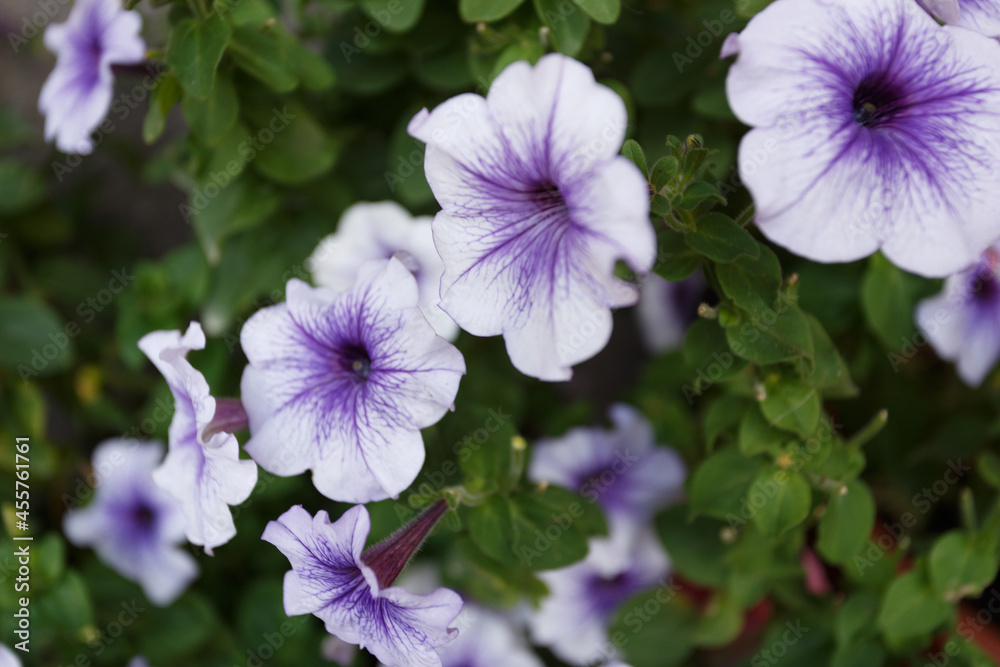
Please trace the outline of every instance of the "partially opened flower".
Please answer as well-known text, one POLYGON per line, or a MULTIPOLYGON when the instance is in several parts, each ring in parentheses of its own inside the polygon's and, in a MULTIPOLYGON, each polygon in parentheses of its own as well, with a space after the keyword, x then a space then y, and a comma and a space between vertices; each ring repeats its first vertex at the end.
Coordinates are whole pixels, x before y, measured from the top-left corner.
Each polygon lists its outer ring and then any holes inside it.
POLYGON ((657 538, 649 530, 625 531, 616 529, 613 523, 610 538, 590 538, 590 553, 584 561, 562 569, 540 573, 539 576, 549 589, 549 596, 544 598, 539 609, 530 616, 530 630, 535 641, 550 648, 562 660, 575 665, 593 665, 613 656, 608 655, 608 629, 620 605, 638 593, 664 583, 669 570, 669 561, 657 538))
POLYGON ((57 64, 42 88, 39 100, 39 109, 45 116, 45 140, 55 140, 58 149, 68 153, 89 154, 93 147, 90 136, 106 115, 112 102, 114 81, 111 65, 142 62, 145 52, 145 45, 139 33, 142 22, 138 13, 123 10, 120 0, 77 0, 66 23, 49 26, 44 35, 45 44, 57 57, 57 64))
POLYGON ((396 496, 410 485, 422 467, 425 455, 420 430, 437 422, 452 406, 465 365, 460 351, 436 334, 419 309, 416 280, 398 259, 368 261, 359 269, 357 280, 350 291, 339 293, 293 280, 287 284, 287 302, 259 311, 244 325, 240 340, 249 360, 240 387, 252 435, 245 449, 266 470, 285 477, 313 469, 313 482, 321 493, 337 501, 364 502, 396 496))
POLYGON ((346 642, 364 647, 389 667, 442 667, 436 648, 455 638, 456 630, 449 627, 462 609, 462 600, 455 592, 441 587, 428 595, 417 595, 392 585, 399 573, 447 508, 445 501, 439 501, 386 541, 364 552, 364 546, 370 530, 369 514, 363 506, 354 506, 332 524, 325 510, 312 517, 300 506, 293 507, 267 526, 262 538, 275 545, 289 560, 292 567, 284 579, 284 609, 290 615, 312 613, 324 621, 328 631, 346 642))
POLYGON ((630 406, 618 403, 609 409, 614 428, 610 430, 597 427, 573 429, 560 438, 540 440, 535 446, 528 476, 535 481, 554 483, 575 491, 592 501, 599 502, 611 519, 624 518, 638 525, 650 518, 654 512, 679 499, 686 474, 686 466, 676 451, 656 445, 652 427, 642 414, 630 406))
POLYGON ((454 340, 459 328, 452 319, 439 308, 439 288, 444 266, 434 246, 430 217, 413 217, 397 202, 385 201, 376 203, 358 203, 347 209, 339 221, 336 232, 322 240, 307 262, 314 281, 317 285, 340 291, 348 289, 354 282, 364 261, 377 258, 387 259, 396 256, 416 278, 419 290, 419 307, 438 334, 449 340, 454 340))
POLYGON ((940 356, 956 363, 959 376, 970 386, 978 387, 1000 358, 1000 282, 1000 244, 987 250, 978 264, 949 278, 941 293, 919 303, 916 314, 917 325, 940 356))
POLYGON ((241 503, 249 496, 257 482, 258 471, 254 461, 239 458, 239 446, 235 436, 224 431, 206 435, 206 431, 215 416, 217 404, 203 375, 186 360, 188 351, 205 349, 206 339, 199 323, 193 322, 182 336, 180 331, 158 331, 145 335, 137 345, 163 375, 174 397, 174 411, 169 430, 169 448, 164 463, 152 474, 156 483, 180 501, 185 514, 188 540, 193 544, 204 546, 207 553, 230 540, 237 533, 229 506, 241 503))
POLYGON ((87 507, 68 511, 64 521, 64 531, 68 539, 78 546, 92 546, 103 561, 123 576, 140 584, 151 602, 160 605, 170 604, 196 577, 198 568, 193 558, 179 546, 185 540, 185 518, 179 503, 153 482, 152 471, 160 463, 164 448, 158 443, 142 443, 134 440, 114 439, 103 442, 94 451, 92 465, 98 475, 93 500, 87 507))
POLYGON ((920 4, 944 22, 974 30, 990 37, 1000 37, 1000 3, 995 0, 920 0, 920 4))
POLYGON ((689 278, 679 282, 668 281, 653 273, 643 282, 637 312, 643 338, 648 348, 655 353, 665 352, 680 347, 683 343, 688 327, 697 318, 697 308, 705 292, 705 282, 701 273, 696 273, 689 278))
POLYGON ((739 170, 756 203, 756 222, 766 237, 796 253, 823 262, 851 261, 881 250, 895 265, 924 276, 946 276, 978 260, 979 254, 1000 236, 1000 187, 1000 113, 1000 44, 970 31, 941 26, 907 0, 777 0, 752 19, 738 38, 739 55, 726 80, 729 102, 738 117, 752 127, 740 146, 739 170))
POLYGON ((465 330, 477 336, 503 335, 512 363, 523 373, 546 380, 567 380, 572 366, 597 354, 608 342, 612 327, 611 309, 636 303, 637 287, 614 277, 615 263, 622 259, 636 272, 650 271, 657 249, 649 216, 649 190, 645 179, 632 162, 618 154, 628 121, 622 98, 594 80, 592 72, 579 62, 555 53, 542 57, 534 68, 525 62, 513 63, 493 83, 487 98, 468 93, 450 99, 431 112, 423 110, 410 121, 409 133, 427 144, 424 172, 442 210, 433 219, 434 242, 446 268, 441 284, 441 307, 465 330))

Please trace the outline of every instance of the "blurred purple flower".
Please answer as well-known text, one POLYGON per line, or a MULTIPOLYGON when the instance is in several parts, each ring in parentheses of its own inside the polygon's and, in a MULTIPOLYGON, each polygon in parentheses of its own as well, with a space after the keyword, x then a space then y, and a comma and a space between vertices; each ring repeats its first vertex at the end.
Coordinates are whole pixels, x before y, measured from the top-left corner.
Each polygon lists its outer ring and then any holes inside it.
POLYGON ((216 402, 203 375, 186 360, 188 351, 205 349, 206 339, 199 323, 192 322, 183 337, 179 331, 159 331, 146 334, 138 343, 139 348, 150 359, 165 378, 174 398, 174 412, 169 429, 169 449, 164 462, 152 473, 155 482, 180 502, 186 518, 187 539, 193 544, 203 545, 208 554, 213 554, 213 548, 229 541, 237 533, 229 506, 239 504, 248 498, 257 482, 257 465, 252 460, 240 460, 238 440, 229 432, 216 432, 206 437, 206 430, 216 414, 216 402))
POLYGON ((123 576, 139 583, 150 600, 157 605, 169 605, 197 576, 197 565, 192 556, 177 546, 185 539, 185 519, 178 502, 153 483, 152 472, 163 456, 163 445, 120 439, 104 441, 95 449, 92 460, 93 470, 102 472, 97 481, 93 500, 86 508, 70 510, 65 516, 64 531, 68 539, 78 546, 92 546, 103 561, 123 576))
POLYGON ((643 338, 648 348, 654 353, 660 353, 675 349, 682 345, 689 326, 697 317, 697 310, 706 289, 705 280, 700 272, 680 282, 668 281, 657 275, 651 273, 642 284, 640 299, 636 309, 643 338))
POLYGON ((756 203, 756 223, 768 238, 794 252, 817 261, 838 262, 863 258, 880 249, 895 265, 924 276, 946 276, 976 261, 980 253, 1000 236, 1000 187, 1000 112, 1000 43, 966 30, 941 26, 909 0, 778 0, 754 17, 738 38, 739 56, 726 80, 729 101, 738 118, 753 128, 740 143, 740 172, 756 203))
POLYGON ((610 430, 597 427, 574 428, 560 438, 539 440, 534 449, 528 476, 533 480, 557 484, 579 493, 592 502, 598 502, 613 521, 620 518, 634 524, 642 524, 656 512, 679 498, 686 475, 686 468, 682 459, 674 450, 656 445, 652 427, 642 414, 630 406, 616 403, 609 410, 614 427, 610 430))
POLYGON ((551 381, 570 379, 572 366, 597 354, 606 344, 613 328, 610 309, 635 304, 638 288, 614 277, 615 263, 621 258, 635 271, 648 272, 653 265, 657 248, 649 216, 649 189, 644 177, 629 160, 619 155, 627 124, 626 106, 615 92, 595 82, 592 72, 583 64, 559 54, 548 54, 533 67, 523 61, 510 65, 494 80, 487 98, 472 94, 457 95, 430 112, 424 109, 411 120, 408 133, 426 143, 425 176, 442 208, 433 221, 434 242, 446 268, 441 284, 441 307, 465 330, 476 336, 503 335, 513 365, 527 375, 551 381))
POLYGON ((461 353, 436 333, 417 307, 418 293, 416 280, 398 259, 368 261, 358 270, 358 278, 351 290, 340 294, 325 288, 313 288, 298 280, 288 281, 286 302, 257 312, 243 327, 240 340, 249 360, 242 379, 242 399, 253 434, 245 448, 265 470, 287 477, 312 469, 315 488, 331 499, 350 502, 366 502, 396 496, 410 485, 422 467, 425 455, 420 430, 435 423, 452 407, 465 366, 461 353))
POLYGON ((361 265, 368 260, 378 258, 387 259, 395 255, 415 276, 420 294, 419 303, 422 312, 438 334, 449 340, 455 340, 459 328, 450 317, 439 308, 439 291, 444 265, 434 246, 430 217, 414 217, 396 202, 386 201, 375 203, 358 203, 347 209, 341 218, 335 233, 323 239, 307 262, 314 281, 317 285, 340 291, 347 290, 354 283, 361 265))
POLYGON ((608 628, 621 604, 638 593, 663 583, 669 571, 669 561, 657 538, 649 530, 621 531, 613 523, 610 538, 591 538, 590 552, 584 561, 562 569, 540 573, 539 578, 549 587, 549 596, 544 598, 538 611, 530 615, 529 622, 533 638, 537 643, 550 647, 559 658, 573 665, 589 665, 609 657, 608 628))
POLYGON ((22 663, 19 656, 14 651, 4 644, 0 643, 0 667, 22 667, 22 663))
POLYGON ((66 23, 49 26, 43 37, 47 48, 57 55, 57 64, 42 88, 39 100, 39 110, 45 117, 45 139, 55 141, 59 150, 68 153, 90 154, 93 147, 90 136, 107 114, 112 101, 114 81, 111 64, 127 64, 140 62, 144 59, 145 45, 140 35, 142 20, 137 12, 123 10, 120 0, 77 0, 66 23))
POLYGON ((443 667, 543 667, 543 663, 528 646, 523 635, 508 616, 485 607, 466 603, 456 622, 458 636, 454 641, 438 649, 443 667))
POLYGON ((976 31, 993 38, 1000 37, 1000 3, 996 0, 918 0, 926 9, 945 23, 960 26, 976 31))
POLYGON ((941 293, 920 303, 916 312, 916 321, 923 334, 942 358, 957 363, 958 374, 966 384, 978 388, 1000 357, 1000 288, 998 272, 1000 268, 1000 245, 996 245, 986 251, 977 265, 948 278, 941 293))
POLYGON ((313 518, 300 506, 293 507, 266 527, 262 539, 274 544, 290 561, 293 570, 286 573, 284 584, 284 609, 290 615, 312 613, 324 621, 327 631, 345 641, 366 648, 385 664, 392 666, 441 667, 441 661, 435 649, 454 638, 456 630, 449 627, 461 611, 462 601, 456 592, 443 588, 426 595, 414 595, 391 584, 448 506, 441 500, 386 541, 362 553, 370 529, 370 519, 366 509, 359 505, 348 510, 335 523, 330 523, 328 514, 322 510, 313 518))

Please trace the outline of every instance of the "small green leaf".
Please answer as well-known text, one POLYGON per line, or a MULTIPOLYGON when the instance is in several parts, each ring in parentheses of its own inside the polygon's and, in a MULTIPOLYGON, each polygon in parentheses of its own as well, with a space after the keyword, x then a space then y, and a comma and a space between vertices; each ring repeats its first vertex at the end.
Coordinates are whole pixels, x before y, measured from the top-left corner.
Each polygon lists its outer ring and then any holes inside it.
POLYGON ((773 364, 803 358, 811 361, 813 351, 808 322, 801 311, 796 307, 785 305, 781 311, 771 311, 770 316, 737 322, 726 328, 727 339, 734 353, 749 361, 764 365, 773 364))
POLYGON ((293 102, 279 108, 255 106, 247 112, 250 119, 259 129, 257 133, 263 148, 257 152, 253 167, 266 177, 281 184, 292 185, 302 184, 319 177, 331 169, 336 161, 344 141, 344 135, 329 135, 313 116, 300 104, 293 102), (263 137, 267 131, 273 138, 264 145, 263 137))
POLYGON ((681 505, 675 505, 658 516, 656 520, 657 531, 670 555, 674 570, 688 579, 700 585, 716 588, 724 585, 728 571, 726 561, 726 546, 719 535, 727 524, 703 517, 688 521, 686 508, 681 505))
POLYGON ((648 178, 649 172, 645 155, 641 147, 636 141, 629 139, 624 144, 621 151, 622 155, 626 157, 636 165, 644 175, 648 178))
POLYGON ((780 264, 775 254, 766 245, 756 244, 759 249, 759 256, 754 256, 748 253, 737 255, 728 263, 717 265, 717 276, 725 295, 739 307, 754 317, 766 318, 773 316, 782 278, 780 264))
POLYGON ((908 639, 918 637, 932 631, 945 622, 951 614, 953 608, 938 597, 923 578, 919 570, 912 570, 894 580, 885 594, 876 624, 891 646, 900 646, 908 639))
POLYGON ((980 456, 976 469, 985 482, 995 489, 1000 490, 1000 456, 990 451, 986 451, 980 456))
POLYGON ((507 499, 493 494, 482 504, 470 509, 468 522, 470 538, 482 551, 499 562, 509 566, 517 566, 521 561, 511 549, 514 542, 514 531, 510 509, 507 499))
MULTIPOLYGON (((680 201, 678 204, 679 208, 686 210, 694 210, 706 202, 710 201, 714 203, 725 204, 726 200, 719 192, 718 188, 714 185, 705 181, 695 181, 688 186, 684 191, 680 201)), ((753 251, 756 255, 756 243, 753 251)), ((738 225, 736 225, 740 230, 744 229, 738 225)))
POLYGON ((819 522, 818 531, 817 550, 828 562, 839 565, 847 565, 866 543, 870 536, 875 519, 875 504, 871 492, 861 480, 853 480, 846 483, 842 491, 835 491, 829 499, 825 512, 819 522))
POLYGON ((23 380, 39 376, 47 376, 63 370, 69 366, 72 360, 74 331, 79 334, 79 325, 65 325, 60 317, 45 303, 26 297, 0 297, 0 365, 17 371, 23 380))
MULTIPOLYGON (((638 595, 622 604, 618 610, 616 619, 609 632, 609 637, 625 637, 628 641, 620 645, 630 666, 637 667, 679 667, 684 664, 694 650, 693 637, 698 621, 696 613, 676 595, 676 591, 668 585, 638 595), (671 637, 670 641, 664 641, 664 637, 671 637)), ((605 656, 604 647, 597 646, 589 664, 598 664, 605 656)))
POLYGON ((725 382, 743 373, 748 365, 746 361, 733 355, 729 348, 725 332, 715 320, 697 319, 689 328, 685 338, 683 350, 684 359, 705 387, 717 382, 725 382))
POLYGON ((671 185, 673 180, 681 169, 677 158, 671 155, 667 155, 657 160, 650 172, 650 181, 656 191, 659 192, 671 185))
POLYGON ((953 603, 964 597, 979 595, 994 578, 1000 565, 995 550, 976 537, 961 531, 952 531, 938 539, 931 550, 928 561, 928 566, 931 583, 938 595, 947 602, 953 603))
POLYGON ((780 378, 765 383, 765 397, 760 406, 763 413, 769 422, 776 427, 796 434, 805 440, 815 430, 821 411, 821 402, 819 393, 816 389, 796 380, 780 378))
POLYGON ((701 255, 690 248, 685 241, 684 234, 671 231, 666 231, 658 234, 657 238, 658 246, 658 259, 654 269, 655 273, 672 282, 678 282, 689 277, 700 267, 702 259, 701 255))
POLYGON ((892 264, 879 253, 871 258, 861 286, 861 304, 870 328, 887 349, 898 350, 908 344, 912 344, 915 328, 913 315, 916 302, 926 288, 928 282, 906 273, 892 264))
POLYGON ((305 89, 316 92, 321 92, 327 90, 334 84, 336 77, 333 67, 321 56, 314 53, 300 44, 297 40, 282 33, 279 38, 283 43, 286 62, 301 82, 305 89))
POLYGON ((750 486, 748 497, 750 505, 756 510, 753 516, 754 523, 764 534, 779 537, 792 528, 802 523, 808 517, 811 507, 811 489, 805 478, 798 472, 770 467, 761 471, 750 486))
POLYGON ((213 87, 217 68, 231 36, 231 28, 217 13, 201 22, 186 18, 174 27, 166 53, 166 60, 176 73, 180 84, 187 93, 199 99, 207 98, 213 87))
POLYGON ((156 141, 162 134, 165 128, 166 117, 171 109, 180 98, 182 89, 176 76, 172 72, 161 76, 152 92, 148 110, 143 123, 142 133, 144 142, 150 144, 156 141))
POLYGON ((418 23, 423 12, 425 0, 362 0, 361 5, 366 14, 373 19, 379 22, 388 33, 401 33, 409 31, 418 23))
POLYGON ((727 448, 717 452, 702 463, 694 472, 688 482, 689 502, 692 516, 703 515, 724 519, 739 513, 741 501, 745 501, 749 485, 762 466, 760 459, 747 459, 735 448, 727 448))
POLYGON ((234 63, 240 68, 278 92, 290 92, 300 83, 292 65, 288 63, 285 50, 285 43, 273 34, 248 26, 235 28, 228 49, 234 63))
POLYGON ((740 451, 747 457, 759 454, 777 455, 780 451, 782 444, 789 438, 782 431, 774 427, 763 415, 759 407, 754 406, 744 416, 739 428, 739 443, 740 451))
POLYGON ((579 497, 564 490, 551 492, 555 487, 548 487, 542 493, 526 492, 513 495, 509 500, 514 532, 512 548, 520 563, 534 570, 545 570, 565 567, 584 558, 588 552, 587 538, 589 533, 583 529, 594 520, 587 516, 597 509, 579 497), (573 499, 569 502, 565 502, 566 494, 573 499))
MULTIPOLYGON (((716 262, 727 263, 733 262, 742 257, 746 258, 745 262, 756 262, 760 256, 760 246, 747 231, 723 214, 713 213, 698 219, 696 231, 685 233, 685 240, 690 247, 716 262)), ((780 282, 780 266, 777 273, 780 282)))
POLYGON ((874 624, 878 610, 879 598, 872 592, 861 590, 851 594, 837 612, 835 621, 834 634, 839 648, 848 648, 868 639, 875 634, 876 628, 874 624))
POLYGON ((466 22, 488 22, 495 21, 504 17, 511 13, 525 1, 523 0, 459 0, 459 12, 462 20, 466 22))
POLYGON ((572 0, 579 6, 597 22, 604 24, 612 24, 617 21, 621 10, 621 0, 572 0))
POLYGON ((807 364, 803 363, 800 370, 804 381, 810 385, 824 390, 824 395, 833 398, 850 397, 857 394, 857 390, 850 378, 850 374, 844 361, 820 322, 809 313, 805 313, 809 326, 813 347, 812 368, 807 364))
POLYGON ((222 140, 236 123, 239 109, 239 102, 235 87, 229 78, 220 72, 216 77, 215 84, 207 98, 202 101, 189 96, 184 97, 182 104, 183 113, 190 127, 197 137, 208 146, 214 146, 222 140))

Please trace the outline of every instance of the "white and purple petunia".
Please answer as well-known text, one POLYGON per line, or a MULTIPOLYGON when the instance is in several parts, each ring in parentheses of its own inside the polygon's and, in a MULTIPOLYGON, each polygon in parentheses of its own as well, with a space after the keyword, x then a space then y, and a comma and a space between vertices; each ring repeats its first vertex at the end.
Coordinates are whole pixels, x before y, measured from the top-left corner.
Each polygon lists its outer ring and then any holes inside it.
POLYGON ((700 271, 683 281, 675 282, 668 281, 655 274, 650 274, 642 284, 640 299, 636 309, 642 335, 647 347, 654 353, 660 353, 676 349, 683 344, 688 327, 697 318, 697 310, 706 289, 705 281, 700 271))
POLYGON ((993 38, 1000 37, 1000 3, 996 0, 918 0, 926 9, 946 23, 971 29, 993 38))
POLYGON ((978 387, 1000 358, 1000 263, 1000 244, 987 250, 978 264, 948 278, 941 293, 919 303, 916 314, 916 322, 928 341, 942 358, 956 363, 959 376, 970 386, 978 387))
POLYGON ((180 501, 185 514, 188 540, 193 544, 204 546, 206 552, 212 554, 213 548, 229 541, 237 533, 229 506, 241 503, 249 496, 257 482, 258 471, 254 461, 239 458, 239 445, 235 436, 227 432, 205 433, 216 414, 217 403, 204 376, 186 360, 189 351, 205 349, 206 340, 200 324, 193 321, 183 335, 178 331, 157 331, 146 335, 138 342, 138 346, 165 378, 174 398, 174 412, 169 429, 169 450, 163 463, 152 475, 157 484, 180 501))
POLYGON ((466 365, 460 351, 435 333, 418 308, 417 281, 398 258, 367 261, 358 271, 358 277, 350 290, 340 293, 324 288, 314 288, 294 279, 287 284, 287 302, 258 311, 243 327, 240 340, 249 360, 241 382, 242 399, 252 435, 245 448, 263 469, 288 477, 312 468, 315 487, 330 499, 349 502, 367 502, 396 496, 411 484, 422 467, 425 455, 420 429, 433 425, 452 407, 466 365))
POLYGON ((454 641, 438 649, 444 667, 543 667, 543 663, 528 646, 522 631, 518 629, 508 615, 479 605, 466 603, 455 624, 458 630, 458 636, 454 641))
MULTIPOLYGON (((348 510, 333 524, 324 510, 313 517, 300 506, 293 507, 267 526, 262 539, 274 544, 289 560, 292 567, 284 579, 284 609, 290 615, 312 613, 324 621, 327 631, 349 643, 360 645, 390 667, 441 667, 442 663, 436 649, 455 638, 456 629, 449 627, 461 611, 462 601, 458 594, 442 587, 427 595, 416 595, 391 584, 399 570, 386 576, 380 575, 372 564, 371 550, 363 552, 370 529, 370 519, 366 509, 359 505, 348 510)), ((407 559, 438 518, 433 516, 433 522, 420 528, 412 549, 402 556, 407 559)))
POLYGON ((123 576, 139 583, 153 604, 167 605, 177 598, 196 576, 198 569, 193 557, 180 547, 185 538, 185 518, 179 502, 153 483, 152 472, 163 456, 163 446, 158 443, 143 443, 134 440, 115 439, 102 442, 94 451, 92 465, 97 477, 93 501, 86 508, 70 510, 64 519, 64 531, 68 539, 78 546, 92 546, 103 561, 123 576))
POLYGON ((458 326, 439 306, 440 279, 444 271, 444 265, 435 248, 431 227, 431 217, 414 217, 397 202, 385 201, 374 203, 358 203, 347 209, 339 221, 336 232, 323 239, 306 262, 316 285, 340 291, 348 289, 354 282, 364 261, 377 258, 387 259, 396 256, 413 274, 417 281, 420 295, 419 306, 437 333, 448 340, 454 340, 458 333, 458 326))
POLYGON ((769 239, 804 257, 823 262, 852 261, 880 251, 897 266, 924 276, 946 276, 969 265, 1000 236, 1000 187, 1000 112, 1000 43, 971 31, 939 24, 908 0, 777 0, 753 18, 735 42, 739 54, 728 75, 727 92, 731 108, 742 121, 753 127, 740 144, 739 171, 755 201, 757 225, 769 239))
POLYGON ((4 644, 0 643, 0 667, 22 667, 22 663, 20 659, 14 651, 4 644))
POLYGON ((649 219, 649 194, 646 180, 633 163, 618 154, 627 126, 627 111, 620 96, 596 82, 590 69, 571 58, 549 53, 533 67, 526 62, 514 62, 496 78, 486 98, 473 94, 458 95, 431 111, 423 110, 410 121, 408 133, 426 143, 425 174, 441 209, 433 221, 434 242, 445 266, 440 292, 441 306, 463 329, 476 336, 503 335, 513 365, 527 375, 551 381, 569 380, 572 366, 597 354, 606 345, 612 330, 611 309, 636 303, 638 288, 614 277, 615 263, 621 259, 639 273, 650 271, 656 256, 655 234, 649 219))
POLYGON ((646 528, 637 531, 621 530, 621 525, 613 523, 609 538, 591 538, 589 554, 584 561, 562 569, 540 573, 539 578, 548 586, 549 594, 542 602, 538 610, 529 616, 529 626, 535 642, 549 647, 561 659, 572 665, 595 665, 612 656, 608 655, 608 629, 619 606, 638 593, 664 583, 670 568, 669 559, 655 535, 646 528))
POLYGON ((49 26, 44 35, 45 45, 58 56, 56 66, 44 84, 39 99, 39 110, 45 117, 45 140, 55 139, 56 147, 67 153, 89 154, 93 147, 90 136, 106 115, 112 102, 114 81, 111 65, 116 64, 134 64, 144 60, 145 45, 140 35, 142 20, 137 12, 123 10, 120 0, 77 0, 66 23, 49 26))
POLYGON ((638 410, 623 404, 615 404, 609 410, 614 429, 591 427, 574 428, 560 438, 539 440, 534 449, 528 477, 539 482, 551 482, 577 492, 590 501, 599 503, 612 521, 620 518, 634 524, 641 524, 651 518, 654 513, 680 498, 686 474, 685 464, 676 451, 656 445, 652 426, 638 410))

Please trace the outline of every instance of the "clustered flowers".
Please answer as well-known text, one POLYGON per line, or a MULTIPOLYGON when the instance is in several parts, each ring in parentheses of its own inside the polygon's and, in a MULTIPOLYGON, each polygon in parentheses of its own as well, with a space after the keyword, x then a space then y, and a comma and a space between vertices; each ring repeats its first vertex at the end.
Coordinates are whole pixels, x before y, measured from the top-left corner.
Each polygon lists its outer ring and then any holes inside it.
MULTIPOLYGON (((467 365, 454 341, 460 328, 476 337, 502 335, 512 364, 524 374, 547 381, 569 380, 573 366, 601 352, 612 333, 612 310, 637 303, 649 346, 656 352, 678 346, 705 285, 699 277, 676 285, 654 277, 640 286, 615 276, 619 260, 640 276, 650 273, 657 255, 647 179, 620 153, 628 119, 624 101, 572 58, 550 53, 534 64, 514 62, 494 81, 486 97, 465 93, 414 116, 407 130, 427 145, 424 172, 441 209, 432 219, 414 218, 395 202, 353 205, 308 261, 315 285, 289 280, 284 303, 261 309, 244 325, 240 340, 247 359, 238 401, 213 398, 206 379, 186 358, 207 344, 201 327, 149 333, 138 345, 165 378, 175 402, 165 459, 161 444, 116 440, 99 444, 92 459, 98 485, 93 503, 66 515, 65 533, 76 544, 93 546, 102 560, 142 585, 151 601, 168 605, 194 580, 198 566, 179 546, 185 539, 211 554, 237 534, 230 507, 248 499, 257 482, 258 467, 284 477, 311 471, 316 490, 333 500, 357 504, 334 521, 296 505, 268 524, 262 536, 289 559, 283 602, 288 615, 314 613, 340 640, 366 648, 388 665, 493 665, 489 649, 513 638, 512 620, 485 610, 476 642, 439 652, 454 636, 463 598, 444 587, 419 596, 395 584, 400 572, 449 507, 441 499, 387 540, 365 549, 371 521, 363 503, 397 497, 413 483, 426 460, 421 430, 436 424, 453 407, 467 365), (242 458, 235 433, 245 428, 251 433, 242 458)), ((752 127, 741 144, 739 166, 756 206, 756 223, 766 237, 805 257, 825 262, 854 260, 880 251, 903 269, 929 276, 951 275, 943 294, 921 304, 917 319, 942 357, 956 361, 963 380, 978 385, 1000 355, 1000 292, 995 285, 1000 238, 1000 48, 997 7, 977 0, 924 3, 947 27, 904 0, 777 0, 726 41, 724 55, 737 55, 728 78, 728 99, 737 116, 752 127)), ((607 538, 592 538, 586 561, 541 575, 552 594, 526 620, 532 638, 572 664, 591 664, 606 639, 613 612, 626 599, 665 580, 670 561, 649 525, 653 514, 679 498, 687 470, 677 453, 656 444, 650 424, 633 408, 618 404, 610 410, 614 429, 585 428, 537 444, 528 478, 564 486, 599 504, 610 521, 607 538)), ((114 0, 78 0, 67 23, 49 28, 44 39, 59 59, 39 98, 48 136, 62 151, 90 152, 90 134, 107 112, 113 83, 110 65, 142 61, 141 21, 114 0)), ((529 652, 509 664, 539 665, 529 652)))

